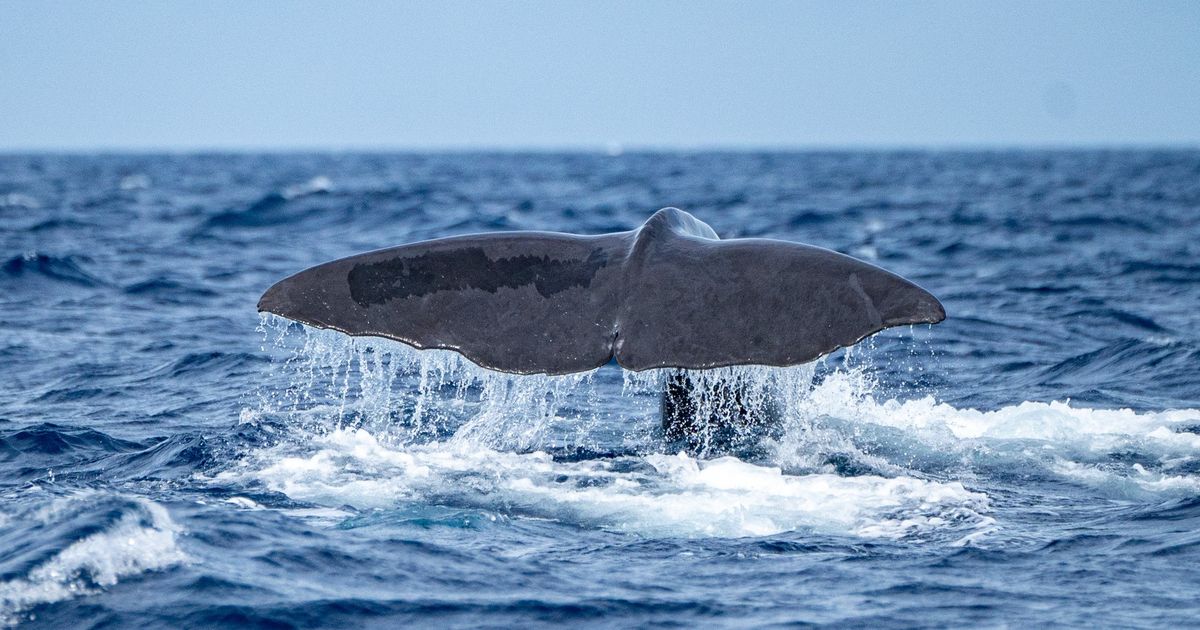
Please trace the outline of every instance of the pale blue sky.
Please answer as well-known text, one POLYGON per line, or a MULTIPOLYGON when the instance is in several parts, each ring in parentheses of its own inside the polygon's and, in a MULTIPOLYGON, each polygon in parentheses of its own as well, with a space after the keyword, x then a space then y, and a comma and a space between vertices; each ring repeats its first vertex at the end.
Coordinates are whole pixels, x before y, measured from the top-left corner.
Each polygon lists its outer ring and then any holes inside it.
POLYGON ((0 150, 47 149, 342 148, 602 148, 614 142, 627 147, 795 147, 1200 144, 1200 2, 863 2, 506 2, 502 3, 46 2, 0 1, 0 150))

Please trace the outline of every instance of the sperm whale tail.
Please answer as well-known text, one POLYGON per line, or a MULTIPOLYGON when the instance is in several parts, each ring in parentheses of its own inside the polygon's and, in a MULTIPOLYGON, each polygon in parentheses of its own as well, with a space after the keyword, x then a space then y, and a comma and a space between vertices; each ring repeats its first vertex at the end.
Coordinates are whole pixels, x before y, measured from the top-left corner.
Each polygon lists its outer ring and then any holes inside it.
POLYGON ((260 298, 258 309, 313 326, 334 329, 350 335, 388 337, 419 348, 451 349, 483 367, 506 372, 560 374, 594 369, 614 359, 623 367, 636 371, 661 367, 700 369, 743 364, 782 366, 807 362, 893 325, 942 322, 946 313, 938 300, 912 282, 865 262, 818 247, 769 239, 720 239, 709 225, 678 209, 666 207, 633 231, 591 236, 540 232, 507 232, 443 238, 365 253, 312 267, 276 283, 260 298))

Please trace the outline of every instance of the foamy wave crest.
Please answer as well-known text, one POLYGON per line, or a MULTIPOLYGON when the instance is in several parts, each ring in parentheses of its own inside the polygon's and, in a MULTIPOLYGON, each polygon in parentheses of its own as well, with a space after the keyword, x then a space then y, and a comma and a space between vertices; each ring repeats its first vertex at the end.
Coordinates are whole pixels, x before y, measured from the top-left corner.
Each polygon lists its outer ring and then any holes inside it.
POLYGON ((318 175, 305 182, 288 186, 281 191, 281 196, 285 199, 293 199, 313 194, 329 192, 333 188, 333 184, 329 177, 318 175))
POLYGON ((850 453, 866 466, 887 471, 960 469, 966 471, 982 467, 1008 466, 1023 472, 1045 472, 1067 481, 1086 484, 1127 498, 1156 493, 1193 495, 1200 490, 1200 478, 1195 474, 1200 458, 1200 410, 1135 411, 1128 409, 1094 409, 1074 407, 1067 402, 1025 402, 989 411, 956 408, 928 397, 912 401, 875 400, 869 379, 852 370, 830 374, 795 405, 788 429, 774 445, 774 456, 783 466, 818 467, 834 453, 850 453))
POLYGON ((731 456, 707 461, 684 455, 655 454, 560 463, 544 452, 516 453, 454 443, 438 443, 399 448, 386 445, 364 429, 338 429, 314 441, 315 450, 282 445, 259 453, 254 460, 217 476, 220 482, 257 482, 295 499, 330 506, 348 505, 361 509, 393 509, 410 502, 433 503, 521 515, 647 536, 710 537, 764 536, 794 531, 900 539, 952 534, 956 540, 967 541, 992 527, 986 495, 965 489, 960 483, 873 476, 845 477, 830 474, 786 475, 779 468, 748 463, 731 456))
MULTIPOLYGON (((45 560, 36 562, 23 577, 0 582, 0 624, 13 625, 20 621, 25 612, 37 605, 57 602, 92 594, 116 584, 122 578, 167 568, 186 561, 187 557, 178 546, 179 527, 173 522, 165 508, 149 500, 98 494, 82 494, 58 500, 46 507, 6 525, 8 529, 18 525, 27 530, 43 529, 48 532, 69 531, 93 531, 95 523, 85 522, 99 514, 117 516, 96 531, 71 542, 45 560)), ((39 556, 41 549, 10 550, 19 555, 39 556)), ((57 541, 42 541, 43 547, 53 545, 57 541)))

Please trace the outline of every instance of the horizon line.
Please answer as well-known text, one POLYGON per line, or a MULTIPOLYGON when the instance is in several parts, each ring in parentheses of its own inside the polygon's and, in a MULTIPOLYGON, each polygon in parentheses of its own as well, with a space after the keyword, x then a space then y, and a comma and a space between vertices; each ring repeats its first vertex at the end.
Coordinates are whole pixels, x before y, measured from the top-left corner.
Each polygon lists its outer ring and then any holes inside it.
POLYGON ((570 154, 606 154, 614 157, 625 154, 694 153, 778 153, 864 152, 879 153, 926 152, 995 152, 1018 151, 1070 152, 1103 151, 1179 151, 1200 150, 1200 139, 1168 142, 1104 142, 1088 143, 1021 142, 912 143, 772 144, 701 144, 687 145, 602 143, 510 145, 497 144, 395 145, 323 145, 319 144, 275 145, 174 145, 119 146, 115 145, 0 147, 0 155, 85 155, 274 154, 570 154))

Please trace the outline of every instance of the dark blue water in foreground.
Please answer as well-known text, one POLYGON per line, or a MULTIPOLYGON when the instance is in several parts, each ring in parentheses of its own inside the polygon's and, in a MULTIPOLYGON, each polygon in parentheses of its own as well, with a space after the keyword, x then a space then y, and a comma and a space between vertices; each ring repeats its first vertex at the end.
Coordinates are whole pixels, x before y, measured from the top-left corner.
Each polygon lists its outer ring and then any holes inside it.
POLYGON ((1195 626, 1200 604, 1200 157, 1196 152, 555 155, 0 156, 0 623, 42 627, 533 626, 555 624, 630 626, 858 625, 908 627, 969 625, 1195 626), (820 244, 873 262, 917 281, 943 300, 950 318, 942 325, 890 331, 814 366, 730 374, 787 391, 785 430, 738 459, 677 455, 658 435, 654 374, 631 378, 612 366, 575 378, 508 377, 480 371, 453 358, 258 319, 256 299, 275 280, 318 262, 407 241, 488 230, 628 230, 668 204, 689 210, 725 236, 766 236, 820 244))

